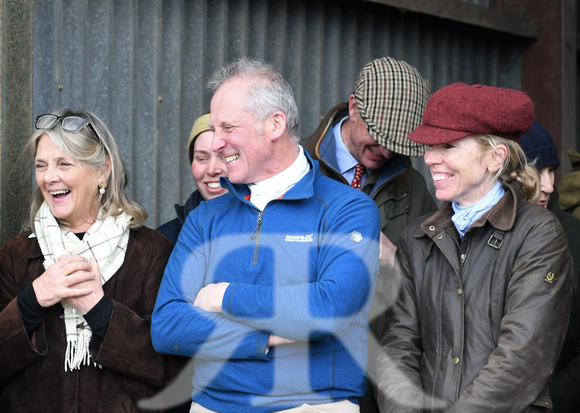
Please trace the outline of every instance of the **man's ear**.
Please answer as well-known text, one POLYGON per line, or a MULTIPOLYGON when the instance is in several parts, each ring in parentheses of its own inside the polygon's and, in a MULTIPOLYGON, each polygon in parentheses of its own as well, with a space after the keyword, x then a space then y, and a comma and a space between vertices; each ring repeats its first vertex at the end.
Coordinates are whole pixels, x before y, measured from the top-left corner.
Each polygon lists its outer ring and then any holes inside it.
POLYGON ((270 116, 266 122, 265 128, 269 135, 271 140, 276 140, 286 132, 287 120, 285 113, 281 111, 277 111, 270 115, 270 116))
POLYGON ((358 108, 356 103, 356 99, 354 94, 351 94, 349 98, 348 106, 349 112, 349 116, 351 119, 355 119, 358 114, 358 108))

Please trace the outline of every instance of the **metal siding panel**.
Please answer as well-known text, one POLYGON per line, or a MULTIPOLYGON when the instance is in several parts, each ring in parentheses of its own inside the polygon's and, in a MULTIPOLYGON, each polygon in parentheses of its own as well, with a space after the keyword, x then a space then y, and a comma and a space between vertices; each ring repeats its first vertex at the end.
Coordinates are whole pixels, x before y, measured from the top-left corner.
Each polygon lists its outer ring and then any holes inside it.
POLYGON ((306 125, 315 125, 319 123, 320 119, 316 111, 309 109, 320 107, 321 93, 322 75, 321 71, 324 63, 322 59, 324 48, 325 39, 324 34, 325 16, 323 4, 319 2, 307 2, 305 9, 305 43, 300 51, 308 58, 303 59, 300 72, 303 78, 302 82, 301 99, 297 103, 300 113, 300 123, 306 125))
POLYGON ((131 195, 151 214, 147 224, 154 227, 174 217, 173 203, 182 203, 194 188, 185 148, 193 121, 204 111, 209 109, 210 95, 205 85, 212 72, 241 55, 263 58, 273 64, 292 85, 300 111, 302 136, 309 136, 329 109, 337 103, 348 99, 359 71, 369 60, 386 55, 405 60, 416 67, 432 84, 434 91, 454 81, 519 88, 523 40, 490 31, 367 2, 332 2, 320 0, 81 0, 39 0, 34 3, 35 22, 34 115, 62 106, 74 106, 93 111, 105 121, 116 138, 128 168, 131 195))
POLYGON ((326 112, 337 103, 343 101, 348 98, 348 94, 341 94, 343 88, 341 82, 341 64, 340 60, 343 53, 343 47, 342 36, 344 28, 342 24, 343 17, 341 8, 337 5, 331 4, 326 12, 323 37, 324 41, 321 47, 321 60, 317 75, 319 79, 319 84, 318 88, 320 95, 316 105, 312 105, 311 113, 313 117, 312 124, 318 124, 321 120, 326 112))
POLYGON ((34 97, 33 108, 36 114, 47 112, 53 109, 57 99, 59 79, 60 77, 57 71, 56 63, 58 53, 56 49, 61 43, 60 39, 61 31, 59 25, 55 24, 55 15, 60 12, 61 6, 59 1, 55 1, 51 8, 48 1, 34 1, 34 9, 35 23, 40 17, 45 24, 34 24, 33 31, 34 40, 33 73, 34 80, 33 85, 33 95, 34 97))
POLYGON ((269 0, 268 5, 268 18, 266 30, 267 51, 265 56, 266 60, 270 62, 279 68, 285 67, 286 61, 287 40, 289 31, 288 26, 287 0, 269 0))
POLYGON ((84 73, 85 69, 85 20, 86 1, 80 1, 68 0, 63 2, 62 16, 58 16, 62 19, 62 41, 60 49, 61 54, 60 58, 63 63, 61 67, 62 78, 60 83, 63 87, 56 106, 79 107, 84 104, 84 85, 87 78, 84 73))
POLYGON ((252 24, 250 21, 248 0, 231 0, 228 4, 228 21, 227 42, 228 62, 238 57, 249 55, 249 42, 248 29, 252 24))
MULTIPOLYGON (((186 153, 187 144, 193 124, 198 117, 209 110, 209 99, 204 100, 204 81, 207 75, 206 65, 207 43, 207 5, 205 1, 184 2, 184 34, 181 44, 183 49, 182 54, 182 77, 180 93, 180 108, 181 114, 180 118, 181 126, 178 138, 179 159, 173 159, 173 162, 179 163, 181 170, 181 184, 178 189, 180 193, 174 198, 168 197, 167 202, 183 204, 195 188, 194 182, 191 173, 191 168, 186 153)), ((172 217, 173 212, 163 216, 172 217)))
POLYGON ((136 106, 133 115, 135 122, 133 141, 133 163, 130 171, 132 180, 134 184, 131 189, 136 201, 142 205, 153 218, 153 223, 157 215, 159 202, 158 183, 159 179, 158 160, 156 153, 158 149, 160 128, 158 116, 158 88, 160 59, 161 27, 161 3, 153 0, 147 1, 137 1, 137 13, 136 30, 134 75, 136 80, 135 91, 136 106))
POLYGON ((111 29, 113 8, 111 2, 107 0, 91 0, 84 11, 86 14, 85 34, 82 40, 84 44, 83 51, 84 49, 85 72, 83 75, 82 86, 84 90, 84 105, 91 108, 96 115, 103 118, 108 118, 110 87, 109 79, 110 59, 110 50, 112 41, 111 37, 112 33, 111 29))
MULTIPOLYGON (((301 68, 305 57, 303 51, 306 40, 305 0, 297 0, 288 6, 288 35, 286 53, 286 59, 284 66, 278 68, 292 87, 298 107, 301 119, 303 107, 301 103, 302 101, 302 75, 301 68)), ((301 121, 301 130, 304 124, 301 121)), ((308 58, 314 58, 309 55, 308 58)))
POLYGON ((111 28, 112 32, 110 48, 110 80, 110 84, 108 100, 108 116, 103 118, 117 142, 119 150, 125 161, 129 177, 129 189, 132 195, 135 191, 134 156, 134 145, 135 125, 134 108, 136 104, 135 91, 137 82, 134 71, 136 48, 136 38, 135 33, 137 22, 136 8, 131 0, 118 1, 114 2, 111 28))
POLYGON ((250 56, 258 56, 262 59, 266 60, 267 56, 267 38, 266 38, 268 23, 268 15, 269 9, 267 0, 257 0, 249 2, 249 19, 248 48, 250 56))
POLYGON ((159 156, 159 186, 157 190, 160 194, 158 199, 160 215, 165 216, 171 216, 174 212, 174 203, 180 200, 181 194, 180 188, 184 186, 181 177, 181 170, 180 166, 183 162, 187 163, 182 146, 180 144, 181 126, 181 114, 180 110, 181 104, 181 82, 183 69, 181 53, 183 49, 181 40, 184 29, 183 19, 184 11, 182 2, 167 1, 162 10, 162 38, 160 51, 161 57, 160 66, 158 118, 160 127, 159 139, 157 148, 159 156))
POLYGON ((209 75, 227 63, 228 13, 229 9, 227 0, 208 0, 208 12, 207 17, 208 21, 207 50, 208 52, 206 56, 207 62, 206 67, 209 75))

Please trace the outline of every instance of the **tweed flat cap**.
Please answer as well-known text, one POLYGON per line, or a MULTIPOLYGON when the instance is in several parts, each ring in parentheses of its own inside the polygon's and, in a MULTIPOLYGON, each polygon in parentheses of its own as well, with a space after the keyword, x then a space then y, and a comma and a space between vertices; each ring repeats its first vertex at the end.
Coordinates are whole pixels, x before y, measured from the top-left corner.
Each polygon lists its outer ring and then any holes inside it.
POLYGON ((359 113, 364 122, 371 137, 384 147, 394 152, 409 156, 421 156, 424 152, 424 146, 408 140, 408 136, 411 131, 421 124, 421 118, 431 92, 431 87, 428 81, 422 77, 419 71, 404 61, 395 60, 389 57, 383 57, 367 63, 360 73, 355 86, 355 98, 359 113))
POLYGON ((193 150, 195 141, 198 136, 202 133, 206 131, 210 131, 211 130, 209 122, 210 116, 209 114, 204 114, 197 119, 194 124, 191 131, 188 141, 187 147, 190 164, 193 162, 193 150))
POLYGON ((531 129, 534 117, 534 107, 530 98, 523 92, 510 89, 478 85, 468 85, 464 83, 454 83, 435 92, 428 101, 422 120, 423 124, 415 129, 409 136, 410 140, 424 144, 432 145, 445 143, 460 139, 472 134, 490 134, 509 139, 519 142, 522 135, 531 129))

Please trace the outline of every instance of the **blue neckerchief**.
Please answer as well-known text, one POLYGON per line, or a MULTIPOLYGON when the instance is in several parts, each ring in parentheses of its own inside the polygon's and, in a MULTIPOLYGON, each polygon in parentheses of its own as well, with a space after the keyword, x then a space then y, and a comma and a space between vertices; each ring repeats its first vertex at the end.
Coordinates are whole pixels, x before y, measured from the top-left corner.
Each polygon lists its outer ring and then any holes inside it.
POLYGON ((493 188, 481 199, 472 205, 464 207, 459 206, 456 202, 452 202, 452 206, 455 213, 452 217, 452 220, 459 233, 461 239, 474 221, 480 218, 484 213, 490 209, 502 198, 506 191, 498 181, 493 188))

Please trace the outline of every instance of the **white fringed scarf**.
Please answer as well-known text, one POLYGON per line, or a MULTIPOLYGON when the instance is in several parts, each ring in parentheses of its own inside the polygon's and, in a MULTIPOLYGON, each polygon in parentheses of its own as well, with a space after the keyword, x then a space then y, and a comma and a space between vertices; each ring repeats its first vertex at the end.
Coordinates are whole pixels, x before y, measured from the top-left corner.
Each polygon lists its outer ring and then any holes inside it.
MULTIPOLYGON (((124 212, 117 216, 109 216, 103 220, 99 219, 92 225, 81 240, 72 232, 59 226, 46 202, 43 202, 34 220, 35 233, 44 257, 44 268, 47 269, 63 255, 79 255, 89 260, 94 256, 100 270, 101 281, 104 285, 117 271, 123 265, 130 232, 128 226, 132 217, 124 212)), ((67 344, 64 368, 68 370, 79 369, 82 364, 88 365, 90 361, 89 347, 92 331, 84 319, 82 313, 71 305, 61 301, 64 311, 64 316, 67 344)))

